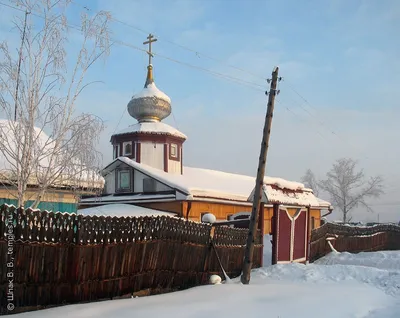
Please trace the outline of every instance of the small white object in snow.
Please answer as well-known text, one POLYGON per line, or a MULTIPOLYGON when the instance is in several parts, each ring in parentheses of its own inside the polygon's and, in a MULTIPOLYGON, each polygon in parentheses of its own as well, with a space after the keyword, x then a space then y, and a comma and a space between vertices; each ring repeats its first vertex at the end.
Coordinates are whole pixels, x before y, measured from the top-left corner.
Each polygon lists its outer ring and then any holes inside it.
POLYGON ((218 275, 211 275, 209 281, 210 283, 215 285, 216 284, 221 284, 222 280, 220 276, 218 275))
POLYGON ((216 222, 216 218, 213 214, 209 213, 208 213, 204 215, 203 214, 202 221, 204 223, 208 223, 212 224, 216 222))

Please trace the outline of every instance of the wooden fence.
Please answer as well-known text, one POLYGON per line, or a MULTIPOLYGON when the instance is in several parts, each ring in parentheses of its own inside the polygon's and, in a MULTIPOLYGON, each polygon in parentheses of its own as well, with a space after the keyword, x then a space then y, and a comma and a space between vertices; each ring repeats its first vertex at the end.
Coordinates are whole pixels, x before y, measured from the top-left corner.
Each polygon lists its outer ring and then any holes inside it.
MULTIPOLYGON (((12 303, 15 307, 14 312, 18 312, 42 308, 49 306, 114 298, 146 291, 150 294, 187 288, 207 283, 211 274, 222 274, 218 259, 219 258, 227 274, 231 277, 240 276, 248 230, 230 228, 225 226, 217 227, 170 217, 92 217, 79 215, 17 209, 3 205, 0 210, 0 313, 7 313, 7 304, 12 303)), ((259 267, 262 259, 262 234, 259 230, 256 240, 254 267, 259 267)))
POLYGON ((397 225, 383 224, 367 227, 360 227, 343 225, 332 223, 327 223, 322 226, 312 231, 311 235, 310 252, 310 262, 314 261, 321 257, 322 257, 331 252, 331 249, 327 242, 327 238, 335 238, 330 242, 336 250, 340 252, 350 252, 354 253, 371 251, 388 250, 400 250, 400 226, 397 225))

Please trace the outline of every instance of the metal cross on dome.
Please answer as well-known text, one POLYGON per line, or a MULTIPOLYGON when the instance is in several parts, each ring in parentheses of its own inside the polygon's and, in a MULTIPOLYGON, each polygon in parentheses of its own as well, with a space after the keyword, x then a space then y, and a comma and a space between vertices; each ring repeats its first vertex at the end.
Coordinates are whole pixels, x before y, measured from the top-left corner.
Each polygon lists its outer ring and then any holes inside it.
POLYGON ((152 57, 154 57, 153 53, 152 52, 152 43, 157 41, 157 39, 151 34, 149 34, 148 38, 147 36, 148 41, 143 42, 144 45, 149 44, 149 48, 148 51, 146 51, 149 56, 149 65, 153 64, 152 63, 152 57))

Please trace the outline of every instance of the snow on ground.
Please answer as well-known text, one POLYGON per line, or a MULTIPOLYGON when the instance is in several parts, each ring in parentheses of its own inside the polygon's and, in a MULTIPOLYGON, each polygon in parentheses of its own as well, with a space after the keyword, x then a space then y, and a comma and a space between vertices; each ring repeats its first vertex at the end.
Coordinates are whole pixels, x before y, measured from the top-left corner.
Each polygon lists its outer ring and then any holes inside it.
POLYGON ((396 270, 400 271, 400 251, 382 251, 372 253, 368 252, 364 252, 356 254, 346 253, 348 252, 338 253, 332 253, 316 261, 315 264, 326 265, 342 264, 343 265, 355 265, 373 267, 383 269, 392 270, 396 270))
MULTIPOLYGON (((358 254, 340 253, 332 253, 312 265, 292 264, 269 266, 253 271, 250 285, 241 285, 239 279, 235 279, 229 284, 199 287, 184 291, 157 296, 101 302, 68 306, 21 314, 16 316, 29 318, 72 317, 80 318, 87 317, 107 318, 143 317, 178 318, 225 317, 234 318, 238 317, 265 318, 295 318, 309 317, 338 318, 354 317, 361 318, 400 318, 400 251, 390 252, 362 253, 358 254)), ((270 251, 267 250, 263 257, 268 257, 270 251)), ((265 241, 270 240, 267 235, 265 241)))
POLYGON ((272 244, 271 239, 272 241, 272 236, 270 235, 264 235, 264 240, 263 245, 264 243, 263 256, 263 266, 266 267, 272 264, 272 244))

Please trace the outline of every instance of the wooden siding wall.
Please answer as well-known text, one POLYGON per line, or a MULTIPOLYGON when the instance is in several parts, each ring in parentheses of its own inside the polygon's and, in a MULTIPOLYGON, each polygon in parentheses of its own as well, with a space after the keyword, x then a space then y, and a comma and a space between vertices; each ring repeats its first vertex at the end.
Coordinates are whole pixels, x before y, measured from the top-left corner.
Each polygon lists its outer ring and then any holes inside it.
MULTIPOLYGON (((77 211, 77 198, 72 191, 51 190, 44 194, 41 202, 39 204, 38 208, 43 210, 54 211, 69 212, 69 213, 77 211)), ((15 190, 0 188, 0 205, 5 204, 13 205, 18 206, 18 201, 16 198, 17 194, 15 190)), ((33 202, 36 193, 33 191, 28 191, 26 197, 27 200, 24 207, 29 207, 33 202)))
MULTIPOLYGON (((241 212, 251 212, 253 206, 247 205, 237 205, 225 203, 214 203, 197 201, 193 201, 191 205, 190 214, 190 219, 198 222, 201 221, 201 213, 210 213, 214 214, 219 221, 226 221, 229 215, 241 212)), ((264 207, 264 234, 269 234, 271 231, 271 221, 273 213, 273 207, 264 207)), ((184 211, 186 211, 187 202, 184 202, 184 211)))
MULTIPOLYGON (((77 199, 74 192, 70 191, 56 190, 48 190, 43 196, 42 200, 48 202, 56 202, 73 203, 77 203, 77 199)), ((5 199, 15 199, 17 198, 17 194, 16 190, 0 188, 0 198, 5 199)), ((32 191, 27 191, 26 194, 26 200, 32 200, 35 198, 36 192, 32 191)))
MULTIPOLYGON (((138 192, 143 192, 143 180, 148 178, 150 177, 146 175, 135 169, 133 169, 134 171, 134 177, 133 186, 134 192, 140 193, 138 192)), ((160 182, 156 180, 156 192, 169 191, 173 189, 160 182)))
POLYGON ((141 142, 141 163, 164 171, 164 158, 166 155, 164 152, 164 144, 162 143, 148 142, 141 142))
MULTIPOLYGON (((3 205, 0 209, 0 257, 3 261, 0 265, 0 315, 7 312, 7 294, 10 269, 6 266, 13 256, 14 313, 23 311, 42 308, 46 306, 99 300, 134 294, 140 291, 149 290, 153 293, 182 289, 207 283, 211 274, 223 275, 217 257, 217 253, 226 271, 230 277, 240 276, 248 230, 230 228, 221 226, 213 228, 209 225, 187 221, 178 218, 158 217, 127 218, 93 217, 25 210, 18 210, 3 205), (13 237, 9 235, 11 225, 13 237), (13 252, 9 255, 10 246, 13 252)), ((255 267, 259 267, 262 256, 262 234, 258 232, 253 263, 255 267)))
POLYGON ((179 156, 179 160, 176 160, 168 159, 168 173, 175 174, 181 174, 181 149, 183 148, 177 150, 180 151, 179 156))
POLYGON ((326 239, 329 237, 333 237, 337 236, 336 239, 331 241, 332 244, 335 249, 340 252, 349 252, 353 253, 384 250, 400 250, 400 226, 396 225, 389 225, 385 224, 368 227, 356 227, 331 223, 327 223, 312 231, 310 247, 310 261, 314 261, 330 253, 331 249, 327 243, 326 239))
MULTIPOLYGON (((189 202, 191 204, 190 209, 189 220, 200 222, 202 213, 213 213, 219 221, 226 221, 229 215, 241 212, 251 212, 253 206, 249 205, 237 205, 226 203, 220 203, 197 201, 183 201, 181 202, 176 201, 172 202, 148 203, 136 204, 145 207, 164 211, 177 213, 186 219, 189 202)), ((270 234, 272 231, 272 226, 271 222, 273 214, 273 207, 264 207, 264 234, 270 234)), ((320 210, 314 209, 309 212, 315 219, 316 228, 320 226, 320 210)), ((289 213, 292 217, 296 212, 297 208, 288 208, 289 213)))
POLYGON ((179 201, 172 201, 170 202, 158 202, 140 203, 136 204, 136 205, 152 209, 160 210, 161 211, 168 212, 177 213, 178 216, 185 216, 186 210, 182 210, 182 207, 183 203, 179 201))
MULTIPOLYGON (((314 227, 315 229, 320 227, 321 225, 321 211, 316 209, 310 209, 310 218, 314 218, 314 227)), ((311 227, 310 230, 312 230, 311 227)))

